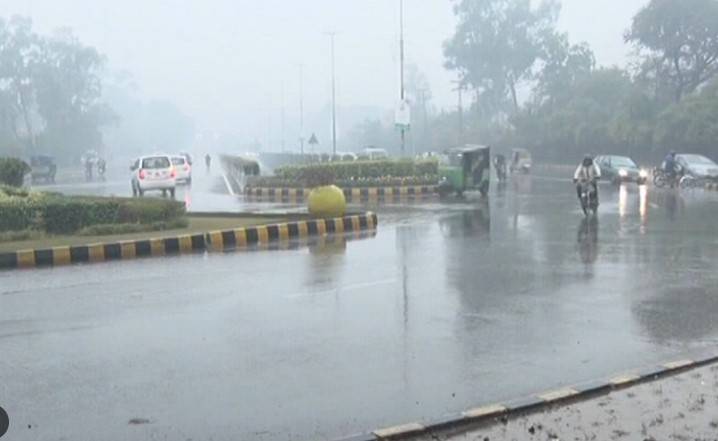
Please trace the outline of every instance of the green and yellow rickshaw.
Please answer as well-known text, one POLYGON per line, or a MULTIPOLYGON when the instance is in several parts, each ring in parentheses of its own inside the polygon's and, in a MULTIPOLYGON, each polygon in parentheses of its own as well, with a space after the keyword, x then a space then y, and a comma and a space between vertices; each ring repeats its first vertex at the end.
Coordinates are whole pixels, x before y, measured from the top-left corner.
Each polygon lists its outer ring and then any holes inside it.
POLYGON ((446 196, 452 193, 462 196, 464 192, 475 190, 480 192, 484 197, 488 194, 490 184, 491 162, 490 147, 481 145, 467 145, 447 150, 440 158, 439 172, 440 180, 438 188, 440 196, 446 196))

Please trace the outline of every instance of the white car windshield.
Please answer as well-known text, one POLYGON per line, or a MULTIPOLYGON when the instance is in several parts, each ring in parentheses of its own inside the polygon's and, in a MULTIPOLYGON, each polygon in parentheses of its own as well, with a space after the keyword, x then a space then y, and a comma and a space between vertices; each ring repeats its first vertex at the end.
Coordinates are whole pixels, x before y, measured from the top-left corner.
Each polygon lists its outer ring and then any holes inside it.
POLYGON ((169 158, 165 157, 151 157, 147 158, 144 158, 142 162, 142 169, 164 169, 170 167, 170 163, 169 158))
POLYGON ((175 165, 184 165, 186 161, 185 158, 181 157, 173 157, 172 160, 172 164, 175 165))
POLYGON ((716 163, 709 159, 701 155, 680 155, 679 158, 683 159, 687 164, 698 165, 709 165, 716 166, 716 163))
POLYGON ((612 167, 617 167, 636 168, 637 166, 633 160, 627 157, 614 156, 609 158, 612 167))

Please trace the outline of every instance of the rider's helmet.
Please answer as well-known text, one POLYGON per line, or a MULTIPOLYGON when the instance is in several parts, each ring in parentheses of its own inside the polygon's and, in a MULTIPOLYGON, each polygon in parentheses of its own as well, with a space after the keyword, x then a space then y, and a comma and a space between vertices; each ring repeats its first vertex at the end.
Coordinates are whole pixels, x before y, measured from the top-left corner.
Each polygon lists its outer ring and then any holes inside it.
POLYGON ((589 167, 593 165, 593 157, 590 155, 586 155, 583 160, 582 165, 585 167, 589 167))
POLYGON ((675 157, 677 154, 675 150, 671 150, 669 153, 670 156, 674 158, 675 158, 675 157))

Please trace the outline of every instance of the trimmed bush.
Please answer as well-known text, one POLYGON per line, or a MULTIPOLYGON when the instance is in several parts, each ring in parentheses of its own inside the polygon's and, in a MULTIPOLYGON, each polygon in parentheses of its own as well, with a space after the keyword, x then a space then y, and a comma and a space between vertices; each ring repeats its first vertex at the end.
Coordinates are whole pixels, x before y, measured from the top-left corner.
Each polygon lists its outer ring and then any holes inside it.
POLYGON ((175 201, 143 199, 84 197, 67 197, 54 194, 31 193, 26 196, 6 196, 0 199, 0 231, 16 231, 28 229, 42 231, 53 234, 70 234, 87 227, 95 225, 122 224, 149 224, 175 221, 185 215, 184 204, 175 201))
MULTIPOLYGON (((428 186, 437 185, 439 180, 438 175, 423 176, 399 178, 390 177, 380 178, 363 178, 351 180, 334 180, 334 185, 343 188, 393 187, 410 186, 428 186)), ((305 185, 296 181, 289 180, 276 177, 258 177, 247 179, 247 186, 251 188, 312 188, 312 185, 305 185)))
POLYGON ((25 175, 31 171, 30 166, 22 160, 15 158, 0 158, 0 184, 1 184, 13 187, 21 187, 23 184, 25 175))
POLYGON ((75 234, 82 236, 97 236, 110 235, 127 234, 175 229, 187 228, 190 222, 184 218, 166 222, 156 222, 149 224, 103 224, 84 227, 75 234))
POLYGON ((18 231, 30 229, 36 225, 38 216, 37 207, 33 202, 26 199, 14 198, 2 198, 0 201, 0 232, 13 231, 18 231))
POLYGON ((438 175, 438 162, 434 160, 381 160, 379 161, 362 161, 340 162, 299 166, 291 166, 279 168, 274 172, 277 178, 287 181, 294 182, 294 186, 308 186, 325 185, 342 181, 351 181, 365 179, 396 178, 406 178, 438 175))

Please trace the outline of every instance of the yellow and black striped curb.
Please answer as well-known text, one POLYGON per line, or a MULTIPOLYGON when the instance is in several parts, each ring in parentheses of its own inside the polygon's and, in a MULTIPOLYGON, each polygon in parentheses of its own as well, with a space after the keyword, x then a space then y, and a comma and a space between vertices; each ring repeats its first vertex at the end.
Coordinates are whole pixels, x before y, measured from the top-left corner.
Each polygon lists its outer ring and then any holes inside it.
MULTIPOLYGON (((407 198, 426 198, 438 195, 438 186, 430 185, 432 186, 409 186, 387 187, 347 188, 341 188, 348 202, 354 202, 366 200, 396 199, 407 198)), ((255 187, 245 187, 244 193, 247 197, 265 200, 276 201, 302 201, 308 198, 312 189, 300 188, 277 188, 255 187)))
POLYGON ((708 190, 714 190, 714 191, 718 190, 718 182, 708 182, 705 184, 705 188, 708 190))
POLYGON ((370 212, 362 215, 347 216, 342 218, 309 220, 264 226, 243 228, 221 231, 214 231, 207 234, 207 247, 212 251, 220 251, 238 248, 276 241, 315 236, 322 236, 326 234, 339 234, 376 229, 378 222, 376 214, 370 212))
POLYGON ((374 230, 378 224, 377 214, 369 213, 332 219, 303 220, 269 225, 254 226, 226 231, 218 231, 165 238, 125 241, 75 246, 65 246, 42 249, 30 249, 4 253, 0 253, 0 269, 16 269, 67 265, 79 263, 90 263, 150 257, 168 256, 207 251, 222 251, 245 247, 249 247, 300 238, 374 230))
POLYGON ((430 421, 409 423, 375 430, 369 433, 350 436, 336 441, 369 441, 399 439, 431 434, 436 431, 461 429, 461 427, 483 423, 489 423, 499 420, 505 422, 512 418, 532 412, 538 412, 554 406, 586 400, 613 390, 625 388, 718 362, 718 349, 690 358, 682 359, 606 379, 544 392, 520 399, 472 408, 457 414, 444 416, 430 421))

